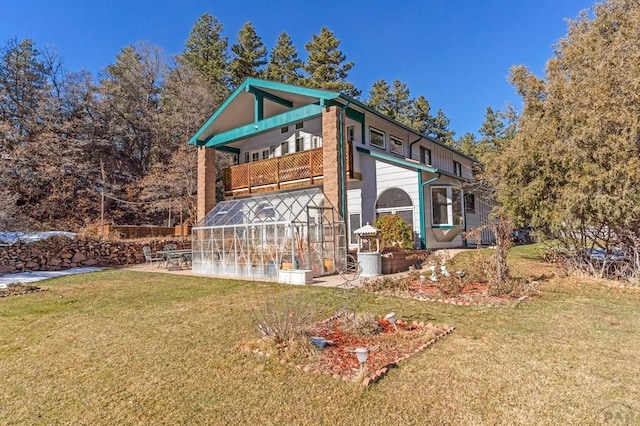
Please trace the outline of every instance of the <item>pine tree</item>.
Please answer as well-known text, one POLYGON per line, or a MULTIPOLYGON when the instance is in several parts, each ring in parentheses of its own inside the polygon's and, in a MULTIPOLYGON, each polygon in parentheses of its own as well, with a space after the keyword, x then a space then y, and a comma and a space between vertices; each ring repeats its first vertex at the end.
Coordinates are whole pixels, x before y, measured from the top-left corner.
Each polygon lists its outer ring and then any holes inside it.
POLYGON ((340 42, 335 36, 333 32, 323 26, 319 35, 313 34, 311 41, 306 43, 305 46, 308 56, 304 69, 307 74, 305 84, 312 87, 342 92, 353 97, 357 97, 361 94, 355 87, 353 83, 347 82, 348 73, 354 66, 353 62, 344 63, 346 56, 339 49, 340 42))
POLYGON ((430 113, 430 105, 428 100, 422 95, 421 95, 414 99, 413 99, 406 115, 404 123, 409 127, 421 133, 425 133, 432 119, 430 113))
POLYGON ((231 80, 232 87, 237 87, 248 77, 259 77, 262 73, 262 69, 267 63, 266 57, 267 51, 261 39, 257 34, 251 22, 247 22, 240 30, 237 39, 238 43, 231 47, 233 58, 230 64, 231 80))
POLYGON ((38 133, 39 122, 35 113, 49 93, 49 87, 43 61, 40 52, 36 49, 34 40, 28 39, 20 41, 12 38, 0 52, 0 119, 8 124, 13 130, 4 138, 4 142, 8 146, 1 146, 5 152, 18 144, 24 143, 32 139, 38 133))
POLYGON ((410 91, 404 83, 397 79, 393 83, 393 87, 390 87, 388 83, 384 80, 380 80, 375 82, 369 94, 369 99, 368 104, 385 115, 404 124, 409 125, 408 118, 413 101, 410 97, 410 91))
POLYGON ((227 38, 222 36, 223 26, 217 19, 208 13, 206 13, 197 19, 185 44, 185 48, 178 58, 179 61, 184 62, 200 72, 204 80, 218 99, 223 100, 228 95, 228 59, 227 50, 228 42, 227 38))
POLYGON ((428 136, 429 136, 440 142, 450 146, 455 146, 454 134, 455 136, 455 131, 449 129, 450 120, 444 113, 440 108, 436 114, 436 116, 431 118, 426 131, 428 136))
POLYGON ((465 154, 477 159, 479 159, 477 141, 474 133, 466 133, 457 141, 456 145, 459 150, 465 154))
POLYGON ((270 60, 265 70, 265 78, 272 81, 280 82, 290 84, 299 84, 302 80, 301 70, 303 66, 303 62, 298 57, 298 53, 290 37, 287 33, 283 32, 279 36, 271 53, 270 60))

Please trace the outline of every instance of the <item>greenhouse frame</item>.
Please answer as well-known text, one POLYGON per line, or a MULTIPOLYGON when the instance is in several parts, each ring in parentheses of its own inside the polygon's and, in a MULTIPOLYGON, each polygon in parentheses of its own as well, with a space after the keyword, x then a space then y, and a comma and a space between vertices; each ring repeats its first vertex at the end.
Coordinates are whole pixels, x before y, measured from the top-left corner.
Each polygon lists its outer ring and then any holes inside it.
POLYGON ((244 278, 277 280, 280 270, 309 270, 314 277, 336 273, 336 266, 346 261, 346 241, 344 221, 319 188, 269 194, 261 196, 228 200, 218 203, 192 230, 192 266, 194 273, 244 278))

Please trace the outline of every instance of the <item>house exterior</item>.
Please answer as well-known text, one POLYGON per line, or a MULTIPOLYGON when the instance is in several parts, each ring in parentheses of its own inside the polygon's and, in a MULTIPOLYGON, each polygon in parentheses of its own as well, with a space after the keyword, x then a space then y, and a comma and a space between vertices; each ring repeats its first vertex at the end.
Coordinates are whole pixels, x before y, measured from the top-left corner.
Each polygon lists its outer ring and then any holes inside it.
POLYGON ((473 181, 474 159, 427 137, 383 115, 359 101, 341 93, 295 86, 250 78, 243 82, 193 136, 188 143, 198 147, 198 221, 202 221, 215 205, 216 150, 234 154, 236 165, 224 170, 224 200, 230 200, 264 196, 277 192, 290 192, 311 187, 320 189, 345 226, 343 246, 350 249, 357 246, 354 230, 384 214, 398 214, 411 226, 415 236, 415 248, 436 249, 475 245, 477 241, 463 239, 464 232, 480 226, 488 215, 489 207, 473 193, 465 194, 463 182, 473 181))

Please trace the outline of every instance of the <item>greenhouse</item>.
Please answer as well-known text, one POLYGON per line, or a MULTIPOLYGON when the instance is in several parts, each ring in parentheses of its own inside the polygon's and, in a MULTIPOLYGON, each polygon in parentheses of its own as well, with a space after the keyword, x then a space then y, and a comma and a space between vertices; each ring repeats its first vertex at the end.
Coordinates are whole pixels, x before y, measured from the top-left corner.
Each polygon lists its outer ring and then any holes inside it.
POLYGON ((193 272, 201 274, 275 280, 285 271, 304 270, 314 277, 336 273, 336 265, 346 259, 346 245, 344 223, 337 212, 319 188, 271 194, 257 197, 229 200, 218 203, 192 230, 193 272))

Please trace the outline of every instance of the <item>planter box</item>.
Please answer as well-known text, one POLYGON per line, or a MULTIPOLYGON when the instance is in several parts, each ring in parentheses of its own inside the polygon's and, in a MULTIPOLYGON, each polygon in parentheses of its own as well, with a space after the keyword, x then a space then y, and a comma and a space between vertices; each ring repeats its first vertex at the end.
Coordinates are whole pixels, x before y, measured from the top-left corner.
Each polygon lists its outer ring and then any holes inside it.
POLYGON ((281 283, 299 285, 309 284, 313 283, 313 277, 312 270, 292 269, 281 269, 278 273, 278 282, 281 283))

